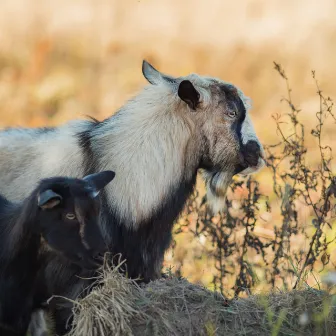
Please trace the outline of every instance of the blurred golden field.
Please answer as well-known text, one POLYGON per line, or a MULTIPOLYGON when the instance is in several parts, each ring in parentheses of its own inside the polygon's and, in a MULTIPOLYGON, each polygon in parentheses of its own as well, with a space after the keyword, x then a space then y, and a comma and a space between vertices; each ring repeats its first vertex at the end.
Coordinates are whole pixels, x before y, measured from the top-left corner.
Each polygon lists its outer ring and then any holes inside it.
MULTIPOLYGON (((310 72, 314 69, 321 88, 327 96, 336 99, 336 2, 332 0, 240 0, 235 2, 220 0, 87 0, 58 1, 42 0, 0 0, 0 127, 57 125, 72 119, 90 115, 100 119, 110 116, 127 99, 137 92, 145 83, 141 70, 142 59, 146 59, 161 71, 178 76, 194 72, 221 78, 240 87, 253 101, 252 117, 257 133, 264 144, 268 145, 280 141, 272 115, 287 113, 288 106, 280 100, 286 95, 285 83, 274 70, 273 61, 279 62, 286 70, 293 92, 293 99, 301 108, 300 120, 310 129, 315 123, 315 114, 319 108, 315 85, 310 72)), ((212 260, 202 253, 205 238, 196 240, 186 232, 176 237, 177 243, 174 253, 167 253, 166 265, 178 267, 183 263, 182 274, 192 281, 210 285, 214 270, 212 260)), ((257 235, 272 236, 272 231, 278 220, 277 214, 278 200, 272 196, 271 175, 266 168, 257 175, 263 194, 269 195, 274 212, 266 214, 258 226, 257 235)), ((325 126, 324 141, 336 150, 336 124, 331 120, 325 126)), ((314 165, 318 156, 315 137, 308 135, 307 140, 309 164, 314 165)), ((330 269, 335 268, 336 252, 334 243, 330 248, 330 269)), ((302 213, 301 222, 311 231, 310 213, 302 213)), ((335 235, 335 230, 330 229, 330 236, 335 235)), ((309 278, 310 283, 314 284, 315 278, 309 278)), ((302 245, 305 241, 291 242, 302 245)), ((261 261, 255 256, 256 265, 261 261)))

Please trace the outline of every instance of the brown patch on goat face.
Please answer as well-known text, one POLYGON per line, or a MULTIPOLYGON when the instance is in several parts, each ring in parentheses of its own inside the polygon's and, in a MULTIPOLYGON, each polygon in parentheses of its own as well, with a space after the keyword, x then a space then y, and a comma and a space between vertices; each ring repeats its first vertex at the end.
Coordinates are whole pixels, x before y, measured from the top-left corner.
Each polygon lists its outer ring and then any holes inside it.
POLYGON ((82 243, 85 247, 85 248, 89 249, 90 247, 88 243, 85 238, 85 225, 87 224, 85 221, 85 216, 82 212, 82 208, 76 201, 75 206, 75 211, 76 215, 79 225, 79 234, 81 238, 82 243))
POLYGON ((211 99, 204 99, 197 110, 197 116, 195 116, 196 124, 202 135, 203 147, 204 151, 202 161, 202 168, 211 168, 215 167, 219 170, 234 170, 234 167, 242 162, 243 158, 240 152, 240 142, 237 130, 239 124, 245 117, 245 112, 243 104, 239 97, 238 91, 233 85, 218 83, 214 81, 206 87, 200 88, 201 92, 205 90, 211 99))
POLYGON ((45 252, 55 251, 56 250, 52 248, 47 242, 43 236, 41 236, 41 244, 40 253, 43 254, 45 252))
POLYGON ((90 197, 90 202, 83 203, 80 199, 75 201, 74 208, 78 222, 79 226, 79 234, 81 238, 81 241, 85 248, 90 249, 99 245, 103 243, 99 238, 101 234, 100 235, 99 223, 98 225, 99 217, 99 203, 98 198, 94 199, 90 197), (87 236, 89 231, 91 236, 87 236))

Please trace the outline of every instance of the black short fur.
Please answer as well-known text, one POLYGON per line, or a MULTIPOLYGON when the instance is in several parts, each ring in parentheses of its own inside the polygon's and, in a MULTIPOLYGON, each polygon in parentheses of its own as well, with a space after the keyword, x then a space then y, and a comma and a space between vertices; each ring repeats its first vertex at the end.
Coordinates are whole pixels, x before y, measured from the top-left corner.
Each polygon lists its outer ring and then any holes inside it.
MULTIPOLYGON (((121 221, 117 214, 109 207, 104 190, 100 193, 102 226, 106 233, 105 240, 112 255, 121 255, 121 259, 126 259, 126 269, 127 275, 132 278, 139 278, 143 283, 160 277, 162 264, 165 252, 171 243, 173 223, 182 210, 187 199, 192 192, 196 181, 196 170, 188 181, 181 181, 178 190, 171 190, 170 196, 162 206, 146 222, 140 223, 137 230, 129 229, 127 223, 121 221)), ((39 300, 46 300, 52 294, 68 297, 73 299, 78 295, 89 285, 90 281, 75 277, 77 267, 70 264, 61 264, 58 256, 49 254, 46 258, 45 275, 40 277, 46 284, 46 292, 40 291, 39 300), (58 276, 54 277, 55 269, 58 269, 58 276)), ((50 301, 49 309, 52 313, 56 322, 55 330, 58 335, 62 335, 69 331, 72 311, 72 305, 67 301, 58 299, 50 301)), ((78 134, 78 140, 83 152, 86 164, 86 173, 92 172, 94 159, 93 152, 90 147, 90 139, 89 132, 78 134)), ((99 123, 93 123, 90 127, 99 127, 99 123)))
MULTIPOLYGON (((84 227, 84 237, 80 233, 80 225, 77 221, 65 222, 64 212, 70 208, 74 209, 79 206, 87 207, 91 210, 93 204, 99 202, 91 197, 91 182, 77 179, 59 178, 50 178, 42 181, 29 197, 20 203, 12 203, 0 195, 0 335, 26 335, 32 312, 36 309, 41 307, 44 298, 42 294, 48 293, 47 282, 40 278, 44 272, 38 272, 49 264, 50 256, 57 257, 60 264, 66 264, 75 271, 74 276, 80 274, 84 268, 94 269, 98 266, 93 258, 96 251, 91 249, 93 245, 102 245, 101 241, 93 242, 89 236, 88 238, 84 227), (58 197, 59 204, 51 198, 41 205, 39 199, 49 191, 53 192, 52 197, 58 197), (47 245, 41 241, 42 236, 55 252, 43 252, 47 245), (88 246, 82 243, 84 238, 88 246)), ((82 224, 95 225, 98 232, 99 230, 98 224, 88 220, 82 224)), ((97 222, 99 213, 92 219, 97 222)), ((90 228, 90 237, 92 234, 92 228, 90 228)), ((96 233, 100 236, 100 232, 96 233)))

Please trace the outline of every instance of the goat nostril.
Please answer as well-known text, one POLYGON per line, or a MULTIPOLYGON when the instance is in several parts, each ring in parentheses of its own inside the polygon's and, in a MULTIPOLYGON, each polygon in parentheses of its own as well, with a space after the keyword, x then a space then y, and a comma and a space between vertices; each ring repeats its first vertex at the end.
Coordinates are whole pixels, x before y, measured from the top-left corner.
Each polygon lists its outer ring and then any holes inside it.
POLYGON ((249 140, 244 147, 247 148, 245 149, 251 152, 260 153, 261 149, 259 144, 255 141, 253 140, 249 140))
POLYGON ((251 140, 247 142, 243 149, 244 153, 244 159, 248 166, 252 166, 253 167, 258 165, 259 159, 261 156, 262 158, 263 153, 260 146, 256 141, 251 140))

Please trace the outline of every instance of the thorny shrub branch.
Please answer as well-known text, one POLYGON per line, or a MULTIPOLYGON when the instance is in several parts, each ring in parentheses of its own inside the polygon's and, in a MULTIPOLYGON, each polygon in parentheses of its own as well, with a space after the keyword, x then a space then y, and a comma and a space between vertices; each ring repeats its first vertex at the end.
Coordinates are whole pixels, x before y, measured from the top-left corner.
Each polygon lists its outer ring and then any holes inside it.
MULTIPOLYGON (((273 116, 280 143, 265 147, 268 168, 272 175, 274 198, 278 201, 273 204, 279 204, 279 209, 270 209, 269 197, 260 193, 259 182, 250 177, 244 180, 235 180, 229 188, 227 206, 221 215, 211 216, 207 209, 205 199, 201 200, 197 191, 190 199, 185 212, 186 224, 197 240, 202 234, 211 243, 206 252, 214 260, 216 272, 213 278, 214 287, 224 294, 238 295, 253 288, 258 279, 256 270, 262 271, 266 279, 274 288, 280 286, 297 288, 307 269, 315 269, 319 265, 326 266, 329 262, 328 245, 336 238, 328 239, 325 229, 331 226, 331 222, 335 219, 336 178, 333 174, 331 166, 332 160, 332 148, 323 143, 323 130, 327 118, 336 123, 336 118, 332 111, 333 103, 330 97, 325 97, 313 72, 312 76, 315 83, 319 100, 319 108, 316 114, 317 124, 309 133, 316 138, 316 144, 319 155, 319 164, 314 168, 308 163, 306 142, 307 138, 307 128, 300 120, 301 110, 294 104, 288 78, 280 64, 274 63, 275 69, 286 83, 287 97, 282 99, 288 104, 289 112, 284 116, 277 115, 273 116), (274 237, 259 237, 254 230, 263 220, 261 213, 278 210, 281 220, 273 224, 274 237), (303 208, 310 212, 310 224, 300 213, 303 208), (196 215, 196 222, 190 223, 187 219, 191 213, 196 215), (258 262, 252 261, 258 256, 258 262), (296 240, 302 243, 295 244, 296 240)), ((178 225, 176 232, 177 235, 183 231, 178 225)))

